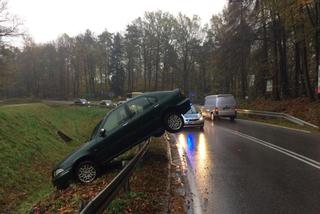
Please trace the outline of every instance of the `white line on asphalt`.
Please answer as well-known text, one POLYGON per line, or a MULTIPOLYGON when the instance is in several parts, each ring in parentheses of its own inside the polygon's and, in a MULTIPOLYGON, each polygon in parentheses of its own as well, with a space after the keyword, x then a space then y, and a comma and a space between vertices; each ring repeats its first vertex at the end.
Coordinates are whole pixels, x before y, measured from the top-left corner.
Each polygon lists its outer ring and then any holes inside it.
POLYGON ((252 141, 264 146, 272 149, 291 157, 300 161, 316 168, 320 170, 320 163, 316 161, 304 156, 294 152, 281 147, 275 145, 249 135, 244 134, 240 132, 231 130, 230 129, 222 128, 225 130, 229 132, 234 134, 252 141))
POLYGON ((260 124, 268 126, 276 127, 290 130, 295 131, 306 133, 310 134, 311 132, 312 131, 305 130, 294 128, 287 127, 279 125, 267 123, 265 122, 256 121, 243 119, 236 119, 238 120, 248 122, 248 121, 251 122, 260 124))

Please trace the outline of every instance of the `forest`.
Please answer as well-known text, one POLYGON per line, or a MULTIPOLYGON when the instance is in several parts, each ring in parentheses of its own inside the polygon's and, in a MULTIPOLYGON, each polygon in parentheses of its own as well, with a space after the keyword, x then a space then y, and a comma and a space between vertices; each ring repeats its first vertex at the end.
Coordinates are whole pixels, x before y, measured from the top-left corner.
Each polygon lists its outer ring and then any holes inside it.
POLYGON ((41 44, 35 43, 30 36, 20 33, 16 20, 8 15, 5 0, 0 0, 0 20, 0 98, 4 99, 14 97, 33 97, 43 99, 70 99, 78 97, 95 98, 112 98, 122 96, 129 92, 164 90, 179 88, 187 95, 196 100, 203 99, 204 95, 220 93, 232 93, 240 99, 254 99, 260 97, 278 100, 300 97, 307 97, 312 101, 319 100, 320 84, 320 0, 230 0, 221 14, 213 15, 209 23, 202 23, 199 16, 189 17, 183 14, 174 15, 163 11, 146 12, 126 26, 122 33, 107 31, 97 34, 88 29, 84 32, 74 37, 64 34, 53 41, 41 44), (24 40, 23 47, 16 47, 7 43, 5 37, 23 36, 24 40))

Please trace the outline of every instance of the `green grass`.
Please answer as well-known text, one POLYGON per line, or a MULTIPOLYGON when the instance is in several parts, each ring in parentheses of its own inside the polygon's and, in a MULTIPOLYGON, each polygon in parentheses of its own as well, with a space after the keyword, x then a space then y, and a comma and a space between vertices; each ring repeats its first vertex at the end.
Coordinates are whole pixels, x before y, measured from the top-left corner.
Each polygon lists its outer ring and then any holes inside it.
POLYGON ((88 138, 92 130, 97 123, 105 114, 107 110, 99 108, 77 107, 62 106, 56 107, 52 107, 42 104, 29 104, 31 105, 13 106, 6 106, 0 107, 0 185, 0 210, 12 213, 19 212, 26 212, 31 206, 41 198, 53 191, 50 183, 51 175, 51 170, 53 166, 76 147, 85 142, 88 138), (56 134, 59 129, 75 140, 66 143, 56 134))
POLYGON ((35 103, 40 102, 40 100, 36 98, 29 98, 25 97, 27 98, 11 98, 3 100, 0 100, 0 105, 11 105, 18 104, 35 103))

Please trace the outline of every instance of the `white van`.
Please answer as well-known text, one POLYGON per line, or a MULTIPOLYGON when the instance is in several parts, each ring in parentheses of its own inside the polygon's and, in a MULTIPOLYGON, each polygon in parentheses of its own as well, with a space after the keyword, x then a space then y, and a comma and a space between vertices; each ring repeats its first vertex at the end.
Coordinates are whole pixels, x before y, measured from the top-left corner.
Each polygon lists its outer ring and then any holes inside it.
POLYGON ((237 114, 236 109, 236 102, 234 96, 230 94, 220 94, 218 95, 212 95, 205 97, 205 103, 203 108, 202 109, 202 115, 207 118, 214 120, 217 118, 222 117, 229 117, 232 122, 235 119, 237 114))

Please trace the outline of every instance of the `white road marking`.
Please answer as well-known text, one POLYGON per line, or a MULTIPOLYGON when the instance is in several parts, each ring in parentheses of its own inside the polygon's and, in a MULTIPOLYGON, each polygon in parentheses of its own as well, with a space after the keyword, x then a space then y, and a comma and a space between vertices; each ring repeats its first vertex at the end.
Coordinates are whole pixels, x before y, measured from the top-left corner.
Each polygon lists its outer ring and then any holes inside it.
POLYGON ((316 161, 304 156, 294 152, 281 147, 275 145, 262 140, 242 133, 237 131, 229 130, 231 129, 221 128, 231 133, 247 139, 257 143, 266 147, 270 148, 288 156, 307 164, 311 166, 320 170, 320 163, 316 161))

